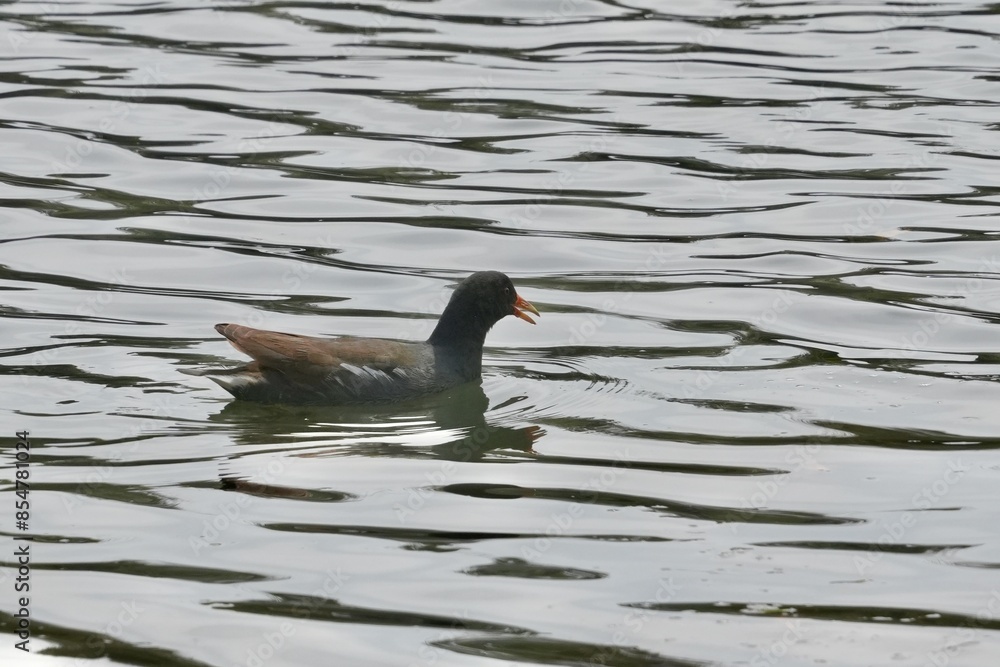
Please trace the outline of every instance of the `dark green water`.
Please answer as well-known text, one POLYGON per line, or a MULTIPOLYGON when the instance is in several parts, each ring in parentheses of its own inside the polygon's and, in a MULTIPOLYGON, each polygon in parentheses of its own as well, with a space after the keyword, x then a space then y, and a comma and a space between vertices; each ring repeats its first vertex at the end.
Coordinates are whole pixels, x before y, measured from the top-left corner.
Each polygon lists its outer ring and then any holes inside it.
POLYGON ((578 1, 168 2, 6 3, 0 7, 0 327, 0 436, 0 662, 4 665, 329 666, 673 665, 994 666, 1000 653, 1000 385, 1000 298, 998 5, 969 2, 624 3, 578 1), (483 383, 398 406, 301 408, 233 404, 213 383, 178 372, 242 358, 211 329, 219 321, 306 334, 426 338, 457 280, 480 268, 505 271, 543 314, 535 328, 509 317, 490 332, 483 383), (17 540, 31 535, 30 655, 17 650, 17 540), (15 524, 16 435, 30 430, 30 518, 26 531, 15 524))

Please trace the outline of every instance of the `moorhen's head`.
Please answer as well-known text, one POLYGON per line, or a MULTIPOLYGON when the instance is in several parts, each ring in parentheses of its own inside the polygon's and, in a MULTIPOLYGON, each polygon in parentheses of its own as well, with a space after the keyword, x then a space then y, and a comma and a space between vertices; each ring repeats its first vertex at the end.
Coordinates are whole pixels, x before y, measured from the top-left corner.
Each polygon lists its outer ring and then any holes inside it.
POLYGON ((467 341, 471 343, 477 341, 481 345, 486 333, 497 321, 511 314, 534 325, 534 321, 527 313, 539 314, 536 308, 517 294, 509 277, 502 273, 494 271, 475 272, 460 283, 454 292, 429 341, 435 344, 467 341))

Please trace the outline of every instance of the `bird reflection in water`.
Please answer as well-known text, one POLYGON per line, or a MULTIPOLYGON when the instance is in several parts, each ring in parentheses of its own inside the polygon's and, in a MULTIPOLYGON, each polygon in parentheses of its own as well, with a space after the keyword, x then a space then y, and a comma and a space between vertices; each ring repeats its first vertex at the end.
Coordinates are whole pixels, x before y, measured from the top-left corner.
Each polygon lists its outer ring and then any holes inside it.
POLYGON ((252 446, 254 450, 227 459, 220 474, 223 488, 261 496, 330 501, 329 493, 277 485, 235 469, 240 458, 262 454, 261 446, 268 446, 267 452, 279 451, 304 458, 343 456, 389 457, 466 462, 481 460, 489 455, 536 456, 532 446, 546 433, 540 426, 505 426, 496 418, 487 420, 489 401, 479 383, 470 383, 439 394, 401 403, 352 406, 289 406, 232 402, 210 419, 231 429, 234 442, 239 445, 252 446))

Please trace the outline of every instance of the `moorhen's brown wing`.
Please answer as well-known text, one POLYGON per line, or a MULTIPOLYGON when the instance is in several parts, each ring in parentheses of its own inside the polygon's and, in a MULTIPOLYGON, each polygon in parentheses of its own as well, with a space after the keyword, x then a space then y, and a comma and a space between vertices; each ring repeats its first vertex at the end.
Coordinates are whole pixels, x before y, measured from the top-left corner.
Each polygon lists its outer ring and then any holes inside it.
POLYGON ((235 348, 251 357, 254 361, 230 376, 215 381, 239 398, 262 401, 327 402, 345 402, 386 400, 435 389, 433 349, 425 343, 409 343, 389 340, 346 337, 328 339, 255 329, 235 324, 218 324, 215 329, 228 339, 235 348))

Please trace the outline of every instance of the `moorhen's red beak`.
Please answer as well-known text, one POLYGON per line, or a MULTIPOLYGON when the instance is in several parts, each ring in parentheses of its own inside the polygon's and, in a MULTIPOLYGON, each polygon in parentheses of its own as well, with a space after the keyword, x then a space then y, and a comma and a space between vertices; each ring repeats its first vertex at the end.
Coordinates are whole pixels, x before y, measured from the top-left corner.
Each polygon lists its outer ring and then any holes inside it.
POLYGON ((541 316, 536 308, 530 303, 521 297, 516 295, 517 297, 515 302, 513 305, 513 314, 517 317, 531 324, 535 324, 535 321, 523 311, 529 311, 537 316, 541 316))

